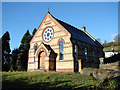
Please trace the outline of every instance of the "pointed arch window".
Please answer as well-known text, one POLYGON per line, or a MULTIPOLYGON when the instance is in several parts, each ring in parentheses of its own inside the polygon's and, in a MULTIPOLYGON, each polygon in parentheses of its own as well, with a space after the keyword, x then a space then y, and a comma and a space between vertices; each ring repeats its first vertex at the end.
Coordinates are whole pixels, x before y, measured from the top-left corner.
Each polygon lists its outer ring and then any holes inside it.
POLYGON ((95 50, 93 50, 93 59, 95 62, 95 50))
POLYGON ((38 46, 36 43, 34 46, 34 55, 36 53, 38 46))
POLYGON ((63 41, 60 41, 59 44, 59 52, 60 50, 59 54, 60 52, 59 56, 59 60, 63 60, 63 41))
POLYGON ((87 57, 88 51, 87 53, 87 48, 85 48, 85 58, 87 63, 87 57))
POLYGON ((99 58, 101 58, 101 53, 103 52, 99 51, 99 58))
POLYGON ((78 47, 79 46, 75 45, 75 61, 78 61, 78 47))
POLYGON ((37 46, 35 46, 34 49, 34 54, 36 52, 37 48, 37 46))

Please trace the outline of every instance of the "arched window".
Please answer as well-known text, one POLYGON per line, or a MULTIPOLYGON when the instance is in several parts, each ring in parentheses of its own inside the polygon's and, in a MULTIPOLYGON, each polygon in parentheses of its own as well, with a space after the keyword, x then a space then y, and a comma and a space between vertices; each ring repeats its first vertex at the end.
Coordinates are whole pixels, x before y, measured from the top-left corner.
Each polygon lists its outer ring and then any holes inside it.
POLYGON ((95 51, 93 49, 93 59, 95 62, 95 51))
POLYGON ((36 46, 38 45, 34 46, 34 55, 38 47, 36 46))
POLYGON ((75 45, 75 61, 78 61, 78 47, 79 46, 75 45))
POLYGON ((99 58, 101 58, 101 53, 103 52, 99 51, 99 58))
POLYGON ((60 50, 59 54, 60 52, 59 56, 59 60, 63 60, 63 41, 60 41, 59 46, 59 52, 60 50))
MULTIPOLYGON (((38 47, 37 42, 34 46, 34 56, 38 47)), ((34 63, 35 61, 35 55, 34 57, 34 63)))
POLYGON ((87 48, 85 48, 85 58, 87 63, 87 56, 88 52, 87 54, 87 48))

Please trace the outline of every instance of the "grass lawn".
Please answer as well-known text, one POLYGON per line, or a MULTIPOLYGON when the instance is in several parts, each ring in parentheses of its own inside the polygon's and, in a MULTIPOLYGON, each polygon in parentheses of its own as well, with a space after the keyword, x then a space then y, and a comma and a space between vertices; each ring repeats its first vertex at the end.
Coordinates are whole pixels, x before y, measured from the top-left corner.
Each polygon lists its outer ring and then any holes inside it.
MULTIPOLYGON (((81 75, 78 73, 64 73, 48 72, 2 72, 2 87, 3 89, 14 88, 29 88, 46 89, 78 89, 82 90, 85 89, 89 89, 93 88, 97 90, 99 87, 99 89, 104 88, 116 88, 120 87, 117 85, 119 85, 116 80, 116 79, 113 79, 107 80, 103 83, 101 83, 97 80, 91 76, 81 75)), ((120 80, 120 77, 117 77, 117 81, 118 80, 120 80)))
MULTIPOLYGON (((120 49, 120 46, 115 46, 114 48, 115 52, 117 50, 120 50, 119 47, 120 49)), ((111 50, 112 49, 112 45, 111 47, 107 47, 103 49, 105 50, 111 50)))

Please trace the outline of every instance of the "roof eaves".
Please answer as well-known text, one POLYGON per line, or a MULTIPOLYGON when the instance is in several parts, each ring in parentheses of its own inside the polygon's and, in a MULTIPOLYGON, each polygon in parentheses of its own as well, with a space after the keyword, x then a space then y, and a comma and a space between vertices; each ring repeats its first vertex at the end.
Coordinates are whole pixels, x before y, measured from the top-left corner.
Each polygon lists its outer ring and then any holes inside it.
MULTIPOLYGON (((54 17, 55 16, 51 15, 49 11, 47 12, 57 21, 65 28, 62 24, 68 25, 69 27, 73 28, 79 32, 81 32, 85 34, 91 39, 92 39, 94 44, 92 44, 99 47, 103 47, 100 43, 87 32, 85 32, 67 23, 54 17)), ((77 38, 71 37, 75 39, 77 38)), ((69 29, 68 32, 70 32, 69 29)), ((67 29, 66 28, 66 30, 67 30, 67 29)), ((72 33, 71 32, 71 34, 72 34, 72 33)), ((83 40, 83 42, 84 42, 84 41, 83 40)), ((90 44, 90 43, 89 42, 89 44, 90 44)))

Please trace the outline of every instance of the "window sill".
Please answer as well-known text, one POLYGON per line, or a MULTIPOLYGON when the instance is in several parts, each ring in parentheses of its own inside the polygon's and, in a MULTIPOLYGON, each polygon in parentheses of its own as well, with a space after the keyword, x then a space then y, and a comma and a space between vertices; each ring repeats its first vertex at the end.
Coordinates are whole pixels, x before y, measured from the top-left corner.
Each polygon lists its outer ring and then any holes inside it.
POLYGON ((62 61, 64 60, 60 60, 58 61, 62 61))

